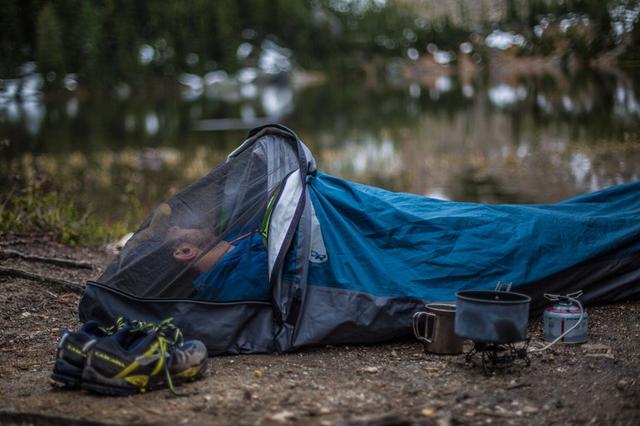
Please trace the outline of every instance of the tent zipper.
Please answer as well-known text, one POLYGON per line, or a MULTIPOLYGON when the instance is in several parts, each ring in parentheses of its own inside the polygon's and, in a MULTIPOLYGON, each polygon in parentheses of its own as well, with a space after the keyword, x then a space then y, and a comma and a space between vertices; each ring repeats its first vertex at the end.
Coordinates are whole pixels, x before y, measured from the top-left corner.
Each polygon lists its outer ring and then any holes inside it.
POLYGON ((129 299, 144 302, 169 303, 189 303, 219 306, 226 306, 246 304, 254 304, 272 306, 272 303, 268 301, 256 300, 237 301, 225 302, 216 302, 191 299, 183 299, 149 298, 145 298, 133 295, 118 289, 113 288, 94 281, 88 281, 87 285, 95 286, 113 293, 120 295, 129 299))

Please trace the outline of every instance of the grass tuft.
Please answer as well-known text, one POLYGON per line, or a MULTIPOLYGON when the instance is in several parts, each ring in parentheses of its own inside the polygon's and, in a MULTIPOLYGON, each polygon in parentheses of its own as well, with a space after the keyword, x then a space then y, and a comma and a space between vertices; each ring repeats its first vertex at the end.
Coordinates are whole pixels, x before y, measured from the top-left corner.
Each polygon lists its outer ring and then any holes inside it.
POLYGON ((127 233, 124 225, 118 224, 106 225, 92 219, 90 208, 80 208, 76 202, 59 192, 45 189, 34 183, 30 183, 21 189, 15 187, 0 199, 0 236, 11 234, 48 234, 58 241, 70 245, 94 246, 103 244, 127 233))

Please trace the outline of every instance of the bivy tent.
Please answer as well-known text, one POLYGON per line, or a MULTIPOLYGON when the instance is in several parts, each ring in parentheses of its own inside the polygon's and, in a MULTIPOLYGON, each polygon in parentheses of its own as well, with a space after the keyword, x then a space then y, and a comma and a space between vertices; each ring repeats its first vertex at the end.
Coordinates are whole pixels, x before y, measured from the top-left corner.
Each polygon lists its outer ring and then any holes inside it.
POLYGON ((171 316, 186 336, 202 340, 211 354, 283 352, 309 345, 380 342, 411 334, 411 315, 433 301, 453 301, 458 290, 492 290, 498 281, 513 282, 512 290, 532 296, 532 311, 540 310, 545 304, 543 293, 565 294, 583 289, 583 303, 610 303, 640 296, 640 182, 624 184, 550 205, 501 205, 445 201, 414 194, 396 193, 326 175, 317 170, 313 155, 292 131, 276 124, 252 130, 247 138, 222 164, 156 208, 97 280, 88 283, 80 303, 80 319, 112 323, 118 317, 157 321, 171 316))

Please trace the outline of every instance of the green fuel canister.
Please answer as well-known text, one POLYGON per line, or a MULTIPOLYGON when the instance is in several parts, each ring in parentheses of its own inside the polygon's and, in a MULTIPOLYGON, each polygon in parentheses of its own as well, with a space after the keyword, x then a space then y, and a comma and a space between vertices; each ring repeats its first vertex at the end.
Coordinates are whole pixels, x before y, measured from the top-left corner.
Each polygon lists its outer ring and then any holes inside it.
POLYGON ((588 314, 583 310, 582 306, 576 306, 566 297, 560 296, 557 303, 546 308, 543 315, 544 325, 544 339, 551 342, 562 336, 558 341, 569 344, 582 343, 588 341, 588 314))

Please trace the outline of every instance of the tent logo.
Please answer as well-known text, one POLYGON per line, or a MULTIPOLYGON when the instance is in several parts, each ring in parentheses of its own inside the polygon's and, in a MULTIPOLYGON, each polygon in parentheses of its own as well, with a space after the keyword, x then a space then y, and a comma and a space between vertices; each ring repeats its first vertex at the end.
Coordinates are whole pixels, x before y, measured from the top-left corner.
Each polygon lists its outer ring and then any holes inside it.
POLYGON ((326 261, 328 256, 325 254, 318 253, 316 250, 311 250, 310 259, 313 262, 317 263, 321 263, 326 261))
POLYGON ((312 263, 323 263, 328 260, 328 256, 327 252, 322 235, 320 224, 313 208, 313 206, 311 203, 312 212, 311 216, 310 237, 310 250, 309 261, 312 263))

